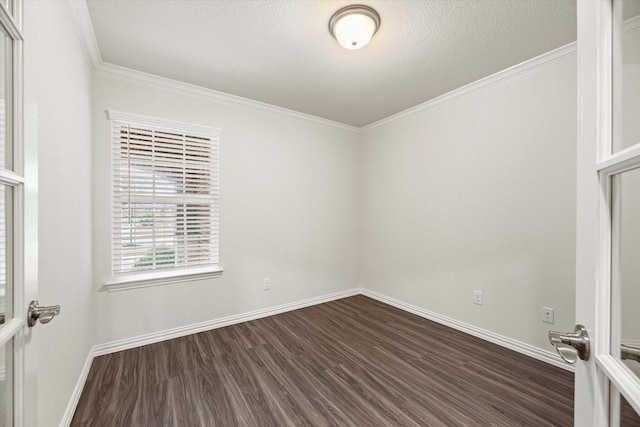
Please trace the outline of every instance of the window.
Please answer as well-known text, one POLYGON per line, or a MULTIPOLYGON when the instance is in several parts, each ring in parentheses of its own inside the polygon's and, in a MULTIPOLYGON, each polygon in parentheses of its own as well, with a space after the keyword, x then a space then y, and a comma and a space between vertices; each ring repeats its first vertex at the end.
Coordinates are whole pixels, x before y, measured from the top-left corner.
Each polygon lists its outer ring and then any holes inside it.
POLYGON ((111 122, 112 158, 112 266, 113 280, 105 285, 111 290, 202 278, 204 276, 219 275, 219 194, 218 159, 220 133, 218 129, 152 118, 109 110, 107 114, 111 122))

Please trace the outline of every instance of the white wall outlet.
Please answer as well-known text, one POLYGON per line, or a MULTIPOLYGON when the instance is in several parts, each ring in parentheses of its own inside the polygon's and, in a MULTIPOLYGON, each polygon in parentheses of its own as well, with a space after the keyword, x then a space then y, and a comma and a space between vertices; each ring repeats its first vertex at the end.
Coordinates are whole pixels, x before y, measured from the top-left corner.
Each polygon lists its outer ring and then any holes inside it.
POLYGON ((266 291, 267 290, 271 290, 271 279, 269 278, 264 278, 264 288, 262 288, 266 291))
POLYGON ((479 305, 483 305, 483 292, 478 290, 474 290, 473 293, 473 303, 479 305))
POLYGON ((554 324, 554 309, 549 307, 542 307, 542 321, 546 323, 554 324))

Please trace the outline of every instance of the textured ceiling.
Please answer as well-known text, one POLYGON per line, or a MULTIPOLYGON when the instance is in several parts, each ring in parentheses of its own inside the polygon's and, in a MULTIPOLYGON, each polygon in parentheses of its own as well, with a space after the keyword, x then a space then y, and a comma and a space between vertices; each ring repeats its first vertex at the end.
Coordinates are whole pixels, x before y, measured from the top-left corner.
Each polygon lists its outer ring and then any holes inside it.
POLYGON ((88 0, 88 7, 103 61, 360 127, 426 101, 444 93, 576 40, 576 0, 522 0, 336 1, 235 0, 231 1, 113 0, 88 0), (364 3, 376 9, 381 17, 381 26, 369 45, 359 50, 347 50, 339 46, 327 30, 329 18, 339 8, 352 3, 364 3))

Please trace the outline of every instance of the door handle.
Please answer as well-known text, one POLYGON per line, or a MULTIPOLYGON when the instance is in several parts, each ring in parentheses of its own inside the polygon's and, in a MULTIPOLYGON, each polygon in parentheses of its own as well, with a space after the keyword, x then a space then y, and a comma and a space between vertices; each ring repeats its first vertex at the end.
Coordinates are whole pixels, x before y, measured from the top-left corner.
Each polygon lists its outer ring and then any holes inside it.
POLYGON ((54 317, 60 314, 60 305, 46 306, 39 306, 39 302, 37 300, 33 300, 29 305, 28 312, 28 326, 32 327, 36 325, 38 320, 43 324, 49 323, 54 317))
POLYGON ((548 335, 550 343, 555 346, 558 353, 562 358, 565 361, 570 364, 575 364, 579 356, 580 360, 588 360, 590 355, 590 340, 586 328, 582 325, 576 325, 575 329, 573 333, 565 333, 554 331, 549 331, 548 335))
POLYGON ((621 343, 620 347, 621 353, 621 360, 626 360, 624 359, 640 362, 640 347, 633 346, 625 343, 621 343))

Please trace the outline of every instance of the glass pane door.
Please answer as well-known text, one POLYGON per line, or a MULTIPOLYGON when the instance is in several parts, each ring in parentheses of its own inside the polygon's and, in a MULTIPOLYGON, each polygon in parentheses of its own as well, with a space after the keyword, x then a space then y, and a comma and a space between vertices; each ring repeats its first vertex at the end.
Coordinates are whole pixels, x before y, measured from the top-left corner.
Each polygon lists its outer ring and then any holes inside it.
POLYGON ((13 317, 13 255, 13 210, 14 206, 13 201, 13 188, 5 185, 0 185, 0 328, 4 326, 8 320, 13 317))
POLYGON ((611 354, 627 367, 629 371, 640 379, 640 168, 636 168, 614 175, 612 181, 612 267, 611 354))
POLYGON ((0 166, 13 171, 13 110, 12 106, 13 102, 13 45, 13 40, 8 36, 7 31, 0 26, 0 65, 0 166))
POLYGON ((26 306, 23 301, 23 254, 21 250, 24 241, 22 225, 24 216, 23 211, 24 185, 22 151, 22 111, 21 86, 22 65, 21 61, 22 37, 20 29, 14 19, 15 13, 21 11, 21 3, 15 0, 0 3, 0 76, 0 426, 21 426, 23 421, 22 396, 16 395, 16 390, 20 390, 24 382, 22 366, 24 361, 24 345, 23 332, 26 322, 26 306))
POLYGON ((614 120, 613 141, 613 152, 615 153, 640 143, 640 84, 640 0, 624 0, 614 2, 613 62, 613 116, 614 120))
POLYGON ((600 152, 606 153, 599 166, 602 195, 600 235, 603 247, 608 247, 609 251, 601 251, 603 278, 601 285, 602 293, 598 298, 604 302, 600 309, 601 336, 603 344, 597 343, 598 353, 596 357, 609 382, 608 410, 611 427, 626 425, 640 412, 640 119, 640 25, 640 0, 613 0, 611 12, 611 79, 611 116, 611 139, 603 138, 600 144, 610 143, 610 148, 600 152))

